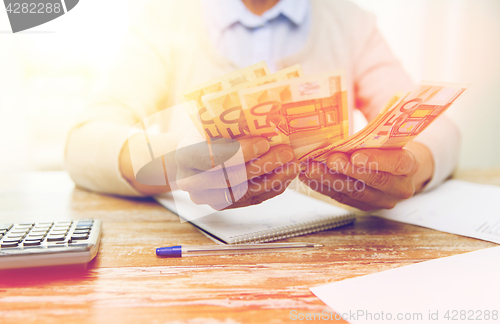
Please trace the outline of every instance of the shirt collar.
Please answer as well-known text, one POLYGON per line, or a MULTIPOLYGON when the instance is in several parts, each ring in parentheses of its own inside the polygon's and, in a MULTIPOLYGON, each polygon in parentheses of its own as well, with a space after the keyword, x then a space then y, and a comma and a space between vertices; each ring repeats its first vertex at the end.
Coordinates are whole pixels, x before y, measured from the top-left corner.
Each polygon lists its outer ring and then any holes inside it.
POLYGON ((300 25, 304 22, 309 10, 310 5, 309 0, 281 0, 273 7, 265 12, 262 16, 258 16, 250 12, 246 7, 241 0, 212 0, 210 1, 205 1, 204 6, 217 24, 220 30, 224 30, 236 23, 240 23, 248 28, 255 28, 263 26, 267 22, 276 18, 281 14, 296 25, 300 25))

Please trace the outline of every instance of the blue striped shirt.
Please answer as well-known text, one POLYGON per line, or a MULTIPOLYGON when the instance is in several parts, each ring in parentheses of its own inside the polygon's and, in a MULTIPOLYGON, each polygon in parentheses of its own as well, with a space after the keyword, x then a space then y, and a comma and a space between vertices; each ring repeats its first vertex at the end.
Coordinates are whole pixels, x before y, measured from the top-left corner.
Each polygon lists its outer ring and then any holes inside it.
POLYGON ((311 19, 310 0, 281 0, 273 7, 260 16, 251 13, 240 0, 202 0, 203 10, 205 14, 205 24, 212 43, 218 50, 220 54, 230 60, 239 67, 244 67, 265 60, 272 73, 277 70, 277 62, 300 51, 305 44, 310 31, 311 19))

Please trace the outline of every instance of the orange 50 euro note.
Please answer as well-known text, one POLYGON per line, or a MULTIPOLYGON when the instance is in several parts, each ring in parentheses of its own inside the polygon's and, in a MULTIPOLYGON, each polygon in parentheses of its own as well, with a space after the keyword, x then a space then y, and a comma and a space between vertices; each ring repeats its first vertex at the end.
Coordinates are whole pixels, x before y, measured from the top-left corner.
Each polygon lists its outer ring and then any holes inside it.
POLYGON ((238 94, 238 90, 257 87, 262 85, 299 77, 303 75, 300 65, 294 65, 269 75, 258 78, 254 80, 243 83, 229 89, 217 92, 203 96, 202 101, 216 125, 220 135, 225 138, 239 139, 250 135, 242 109, 238 94))
POLYGON ((196 128, 205 139, 212 138, 222 137, 219 133, 215 123, 203 103, 202 98, 204 95, 225 90, 246 82, 251 81, 270 74, 266 63, 263 61, 253 65, 237 70, 217 78, 196 86, 184 92, 182 96, 185 101, 195 101, 197 105, 185 105, 187 112, 196 128))
POLYGON ((447 83, 424 82, 407 95, 399 98, 395 96, 395 102, 389 109, 385 109, 371 122, 361 131, 346 139, 332 144, 312 153, 307 157, 319 161, 325 161, 328 155, 333 151, 350 153, 356 150, 367 148, 395 149, 404 147, 408 142, 412 140, 425 129, 450 107, 455 101, 466 89, 466 85, 447 83))
POLYGON ((285 143, 290 145, 294 150, 296 158, 303 162, 314 152, 348 136, 348 111, 346 90, 341 73, 323 73, 305 77, 295 78, 263 85, 258 87, 239 90, 238 95, 245 119, 241 119, 241 128, 247 128, 249 133, 253 136, 261 136, 269 138, 272 145, 285 143))

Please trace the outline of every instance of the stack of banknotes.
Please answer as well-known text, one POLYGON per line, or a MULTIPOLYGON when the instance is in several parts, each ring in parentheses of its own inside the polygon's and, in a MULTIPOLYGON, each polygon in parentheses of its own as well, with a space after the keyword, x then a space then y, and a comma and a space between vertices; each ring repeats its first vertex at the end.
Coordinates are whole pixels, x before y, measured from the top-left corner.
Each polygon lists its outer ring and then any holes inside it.
POLYGON ((403 147, 421 132, 446 110, 466 89, 465 85, 445 83, 422 83, 409 93, 397 93, 371 122, 361 131, 349 137, 349 128, 347 98, 345 79, 341 72, 330 72, 304 76, 300 66, 295 65, 271 74, 264 61, 233 72, 187 90, 182 96, 184 100, 194 102, 185 106, 192 121, 202 136, 208 141, 221 138, 239 139, 252 136, 266 137, 272 145, 286 144, 292 147, 298 160, 302 162, 310 159, 324 161, 330 152, 337 151, 349 153, 362 148, 394 149, 403 147))

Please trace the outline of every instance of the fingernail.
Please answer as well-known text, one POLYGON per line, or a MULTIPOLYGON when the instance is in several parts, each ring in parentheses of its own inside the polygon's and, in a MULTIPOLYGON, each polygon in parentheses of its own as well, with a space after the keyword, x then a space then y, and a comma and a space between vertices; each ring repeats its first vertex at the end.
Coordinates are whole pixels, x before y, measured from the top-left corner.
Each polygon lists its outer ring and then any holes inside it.
POLYGON ((306 177, 310 179, 312 179, 316 178, 321 175, 321 172, 319 168, 317 167, 313 167, 310 171, 306 173, 306 177))
POLYGON ((366 162, 367 164, 369 158, 368 155, 367 155, 363 153, 357 153, 359 154, 354 154, 352 160, 353 164, 358 165, 366 165, 366 162))
POLYGON ((348 163, 346 159, 342 158, 338 158, 333 162, 332 163, 331 168, 338 170, 340 169, 344 169, 347 164, 348 163))
POLYGON ((283 163, 284 164, 289 162, 293 160, 294 158, 294 157, 293 153, 287 150, 283 150, 285 151, 281 151, 278 155, 279 162, 283 163))
POLYGON ((264 139, 259 141, 253 145, 255 153, 255 154, 259 156, 267 152, 270 148, 270 143, 266 140, 264 139))

